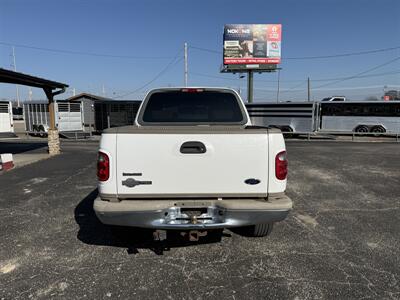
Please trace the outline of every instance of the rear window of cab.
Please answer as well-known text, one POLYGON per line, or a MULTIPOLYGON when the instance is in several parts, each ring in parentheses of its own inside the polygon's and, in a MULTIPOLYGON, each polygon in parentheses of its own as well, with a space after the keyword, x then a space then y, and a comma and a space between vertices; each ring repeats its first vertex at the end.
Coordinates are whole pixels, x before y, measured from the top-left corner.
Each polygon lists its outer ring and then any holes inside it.
POLYGON ((162 91, 152 93, 145 104, 144 110, 141 116, 139 116, 139 123, 148 125, 155 124, 183 125, 184 124, 245 124, 247 120, 238 99, 234 93, 229 92, 207 91, 199 89, 186 89, 183 91, 162 91))

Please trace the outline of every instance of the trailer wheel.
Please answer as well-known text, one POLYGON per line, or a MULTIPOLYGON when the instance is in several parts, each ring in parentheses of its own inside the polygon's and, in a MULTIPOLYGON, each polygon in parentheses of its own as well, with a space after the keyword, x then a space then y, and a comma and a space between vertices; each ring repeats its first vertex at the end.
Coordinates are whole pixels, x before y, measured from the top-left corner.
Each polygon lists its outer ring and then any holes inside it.
POLYGON ((355 132, 362 133, 367 133, 369 132, 369 128, 365 125, 361 125, 357 126, 354 130, 355 132))
POLYGON ((231 230, 241 235, 249 237, 263 237, 268 236, 271 234, 273 227, 274 222, 269 222, 271 223, 266 223, 253 225, 251 226, 241 227, 233 229, 231 230))
POLYGON ((371 132, 378 133, 385 133, 386 131, 386 129, 381 125, 375 125, 377 126, 373 126, 371 129, 371 132))
POLYGON ((284 137, 296 138, 298 136, 297 134, 293 134, 294 131, 292 127, 288 125, 286 126, 282 126, 281 128, 282 134, 283 132, 284 137))
POLYGON ((45 137, 46 135, 46 133, 43 125, 40 125, 38 129, 39 133, 40 138, 41 137, 45 137))
POLYGON ((293 128, 290 126, 282 126, 281 128, 283 132, 293 132, 293 128))

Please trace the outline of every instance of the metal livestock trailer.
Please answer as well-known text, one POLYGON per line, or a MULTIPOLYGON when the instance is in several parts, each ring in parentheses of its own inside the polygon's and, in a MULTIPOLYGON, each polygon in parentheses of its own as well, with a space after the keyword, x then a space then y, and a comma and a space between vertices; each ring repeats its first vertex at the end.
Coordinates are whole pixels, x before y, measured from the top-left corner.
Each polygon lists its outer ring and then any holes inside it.
POLYGON ((361 102, 349 101, 344 102, 328 102, 320 103, 320 121, 319 132, 336 132, 383 133, 400 133, 400 101, 365 101, 361 102))
POLYGON ((0 136, 3 137, 8 137, 15 136, 14 131, 13 121, 12 106, 11 102, 7 101, 0 101, 0 136))
MULTIPOLYGON (((84 124, 84 117, 82 109, 82 104, 78 102, 55 101, 54 105, 56 126, 59 132, 63 133, 74 132, 82 132, 84 129, 83 122, 84 124)), ((36 134, 43 136, 47 135, 49 127, 49 108, 48 103, 38 102, 34 103, 24 103, 24 112, 25 128, 27 133, 36 134)))
POLYGON ((254 103, 246 104, 246 106, 253 124, 263 126, 267 126, 279 128, 284 132, 303 133, 321 132, 322 133, 373 133, 377 134, 392 133, 400 133, 400 101, 342 101, 340 102, 301 102, 279 103, 254 103))
POLYGON ((304 133, 313 132, 318 129, 319 113, 318 103, 314 102, 291 102, 289 103, 247 103, 246 106, 251 120, 254 125, 274 127, 281 129, 284 132, 295 132, 304 133))
POLYGON ((123 101, 111 100, 109 101, 98 101, 94 102, 94 116, 95 130, 100 133, 105 129, 109 128, 129 125, 133 125, 136 117, 136 115, 142 101, 123 101))

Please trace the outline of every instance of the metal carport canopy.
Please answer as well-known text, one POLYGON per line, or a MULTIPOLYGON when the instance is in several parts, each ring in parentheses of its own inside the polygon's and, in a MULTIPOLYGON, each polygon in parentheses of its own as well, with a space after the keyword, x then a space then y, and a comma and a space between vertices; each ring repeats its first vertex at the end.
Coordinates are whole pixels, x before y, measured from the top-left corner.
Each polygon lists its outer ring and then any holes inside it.
MULTIPOLYGON (((55 131, 55 120, 53 103, 54 101, 54 96, 65 92, 65 91, 68 86, 67 84, 62 83, 41 78, 22 73, 4 69, 0 67, 0 83, 16 84, 34 87, 43 89, 49 101, 49 113, 50 129, 52 132, 55 131)), ((59 145, 58 136, 58 132, 54 132, 57 136, 54 140, 51 141, 53 134, 51 134, 49 130, 49 154, 59 154, 59 146, 57 146, 58 150, 53 152, 54 147, 50 147, 50 144, 54 145, 59 145)))
POLYGON ((41 78, 29 75, 22 73, 4 69, 0 67, 0 82, 13 84, 17 84, 52 90, 55 89, 65 89, 69 86, 66 84, 41 78))

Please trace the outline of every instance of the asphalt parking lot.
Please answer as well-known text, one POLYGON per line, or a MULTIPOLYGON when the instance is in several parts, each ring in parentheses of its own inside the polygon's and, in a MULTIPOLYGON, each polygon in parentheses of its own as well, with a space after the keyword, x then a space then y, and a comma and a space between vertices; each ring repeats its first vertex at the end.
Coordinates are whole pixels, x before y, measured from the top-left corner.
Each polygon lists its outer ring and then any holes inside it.
POLYGON ((119 239, 114 239, 108 229, 99 223, 92 209, 92 203, 96 195, 95 163, 97 143, 69 142, 63 144, 64 154, 0 174, 0 299, 55 298, 138 299, 142 298, 199 299, 207 298, 232 299, 346 299, 362 298, 381 299, 400 299, 400 180, 400 143, 371 143, 290 141, 287 145, 290 163, 290 171, 287 194, 294 200, 295 208, 286 221, 277 224, 269 238, 247 238, 226 230, 220 240, 218 236, 209 238, 200 243, 189 244, 172 237, 163 244, 152 241, 151 237, 141 232, 129 232, 119 239))

